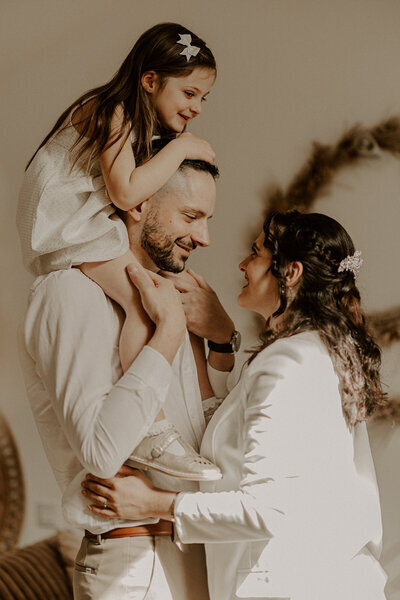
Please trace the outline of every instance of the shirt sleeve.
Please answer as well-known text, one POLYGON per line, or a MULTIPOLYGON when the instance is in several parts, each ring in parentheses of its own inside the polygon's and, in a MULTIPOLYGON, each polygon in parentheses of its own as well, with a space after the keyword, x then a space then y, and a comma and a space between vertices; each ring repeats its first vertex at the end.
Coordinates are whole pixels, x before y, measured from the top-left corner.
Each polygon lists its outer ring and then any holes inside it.
POLYGON ((233 388, 236 382, 235 380, 236 366, 230 371, 220 371, 211 366, 207 360, 207 371, 210 383, 213 390, 216 398, 222 399, 226 397, 231 389, 233 388))
POLYGON ((285 432, 284 421, 286 417, 282 408, 287 389, 282 389, 282 375, 285 371, 288 378, 294 375, 292 388, 295 389, 295 378, 296 363, 290 356, 274 356, 263 368, 255 368, 251 365, 246 374, 244 421, 243 433, 244 449, 241 480, 237 490, 213 492, 180 493, 175 503, 175 530, 178 539, 185 543, 207 543, 266 540, 278 534, 286 518, 287 510, 284 498, 293 495, 293 475, 296 471, 295 465, 289 462, 285 432))
POLYGON ((101 289, 78 271, 73 269, 67 272, 55 272, 46 277, 32 292, 25 322, 25 344, 27 352, 34 361, 36 371, 51 400, 53 409, 68 440, 82 466, 97 476, 105 478, 113 476, 144 436, 166 399, 172 375, 171 366, 163 356, 149 346, 145 346, 126 373, 115 382, 115 315, 111 304, 101 289))

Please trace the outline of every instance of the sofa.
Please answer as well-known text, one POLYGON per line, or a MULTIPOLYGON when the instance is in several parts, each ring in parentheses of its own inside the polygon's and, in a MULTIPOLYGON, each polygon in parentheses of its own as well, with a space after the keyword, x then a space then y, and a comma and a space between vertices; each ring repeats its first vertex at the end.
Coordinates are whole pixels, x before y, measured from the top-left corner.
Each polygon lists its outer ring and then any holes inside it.
POLYGON ((0 600, 73 600, 72 583, 73 562, 80 540, 76 535, 69 532, 58 532, 57 534, 25 547, 19 548, 0 554, 0 600))

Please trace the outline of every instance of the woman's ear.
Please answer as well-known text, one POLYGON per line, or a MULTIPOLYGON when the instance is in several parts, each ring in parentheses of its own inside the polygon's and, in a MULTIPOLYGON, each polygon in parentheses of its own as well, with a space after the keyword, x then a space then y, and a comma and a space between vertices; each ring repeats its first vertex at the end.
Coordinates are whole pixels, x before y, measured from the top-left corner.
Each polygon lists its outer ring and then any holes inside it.
POLYGON ((288 287, 292 287, 296 286, 299 282, 303 273, 303 264, 299 261, 295 261, 290 263, 289 264, 285 273, 286 285, 288 287))
POLYGON ((143 217, 147 210, 147 200, 146 200, 141 203, 133 208, 127 211, 127 212, 134 221, 139 222, 141 221, 143 217))
POLYGON ((156 91, 158 87, 158 78, 159 80, 157 73, 154 71, 147 71, 142 75, 141 79, 141 83, 144 90, 150 94, 154 93, 154 91, 156 91))

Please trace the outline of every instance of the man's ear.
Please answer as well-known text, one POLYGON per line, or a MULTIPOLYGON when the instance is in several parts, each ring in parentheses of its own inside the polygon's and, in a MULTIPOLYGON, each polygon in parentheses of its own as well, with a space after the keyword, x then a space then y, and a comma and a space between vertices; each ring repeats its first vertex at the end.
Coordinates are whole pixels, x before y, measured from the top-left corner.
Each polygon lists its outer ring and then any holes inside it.
POLYGON ((147 210, 148 202, 148 200, 146 200, 141 203, 133 208, 127 211, 127 212, 134 221, 139 222, 141 221, 147 210))
POLYGON ((141 79, 141 83, 144 90, 150 94, 154 93, 158 88, 159 78, 156 72, 154 71, 147 71, 142 75, 141 79))
POLYGON ((299 261, 294 261, 289 264, 287 268, 285 276, 286 282, 286 287, 292 287, 296 286, 299 282, 302 276, 303 272, 303 264, 299 261))

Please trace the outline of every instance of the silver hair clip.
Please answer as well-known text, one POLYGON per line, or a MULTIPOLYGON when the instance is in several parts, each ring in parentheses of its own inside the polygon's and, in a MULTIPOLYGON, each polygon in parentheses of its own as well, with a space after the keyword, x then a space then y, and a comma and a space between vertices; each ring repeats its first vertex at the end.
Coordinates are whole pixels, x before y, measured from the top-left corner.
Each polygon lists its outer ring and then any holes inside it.
POLYGON ((352 256, 348 256, 341 261, 338 268, 338 272, 349 271, 353 273, 355 279, 357 278, 358 274, 364 260, 361 257, 361 251, 357 250, 352 256))
POLYGON ((186 46, 180 54, 181 55, 185 56, 187 61, 189 61, 192 56, 196 56, 200 50, 200 47, 192 46, 191 43, 192 39, 190 34, 179 34, 180 38, 177 42, 179 44, 186 46))

